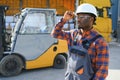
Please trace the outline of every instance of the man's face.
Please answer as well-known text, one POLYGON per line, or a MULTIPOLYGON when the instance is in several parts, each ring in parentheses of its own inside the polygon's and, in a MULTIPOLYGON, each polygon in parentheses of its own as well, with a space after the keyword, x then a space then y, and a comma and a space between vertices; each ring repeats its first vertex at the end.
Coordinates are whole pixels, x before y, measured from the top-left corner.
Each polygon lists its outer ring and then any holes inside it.
POLYGON ((83 28, 81 29, 86 30, 90 28, 91 26, 91 19, 92 17, 87 14, 77 14, 78 25, 78 29, 83 28))

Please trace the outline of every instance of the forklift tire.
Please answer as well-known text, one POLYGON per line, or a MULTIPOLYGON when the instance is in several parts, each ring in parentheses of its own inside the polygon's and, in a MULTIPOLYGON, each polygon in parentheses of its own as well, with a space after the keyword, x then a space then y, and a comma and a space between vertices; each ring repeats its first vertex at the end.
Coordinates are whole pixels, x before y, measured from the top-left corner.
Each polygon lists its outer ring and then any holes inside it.
POLYGON ((4 76, 13 76, 18 75, 21 71, 23 67, 23 62, 19 56, 13 55, 8 55, 4 57, 3 57, 1 61, 0 62, 0 73, 4 76))
POLYGON ((57 69, 64 69, 66 65, 66 58, 62 55, 57 55, 54 61, 54 63, 53 67, 57 69))

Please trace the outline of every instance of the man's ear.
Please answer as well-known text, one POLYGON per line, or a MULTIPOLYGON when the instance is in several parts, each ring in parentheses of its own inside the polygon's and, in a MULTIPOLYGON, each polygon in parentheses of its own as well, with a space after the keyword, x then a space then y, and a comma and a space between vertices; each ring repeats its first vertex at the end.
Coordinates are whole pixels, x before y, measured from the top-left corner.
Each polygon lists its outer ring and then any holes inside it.
POLYGON ((95 22, 94 17, 91 17, 90 19, 93 23, 94 25, 95 22))

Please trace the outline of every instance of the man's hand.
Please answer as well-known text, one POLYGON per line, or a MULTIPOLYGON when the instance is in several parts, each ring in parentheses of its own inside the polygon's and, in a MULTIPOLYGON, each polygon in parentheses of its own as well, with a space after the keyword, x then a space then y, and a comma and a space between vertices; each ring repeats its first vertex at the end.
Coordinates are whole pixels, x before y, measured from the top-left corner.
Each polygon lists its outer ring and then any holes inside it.
POLYGON ((71 19, 75 17, 75 16, 74 12, 70 11, 66 11, 64 14, 63 18, 65 21, 69 21, 71 19))

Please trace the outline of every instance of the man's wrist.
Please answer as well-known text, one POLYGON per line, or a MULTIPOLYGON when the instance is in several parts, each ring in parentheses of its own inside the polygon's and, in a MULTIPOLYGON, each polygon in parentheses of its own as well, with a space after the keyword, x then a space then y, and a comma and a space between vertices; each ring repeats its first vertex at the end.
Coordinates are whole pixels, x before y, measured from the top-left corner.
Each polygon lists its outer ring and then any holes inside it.
POLYGON ((62 17, 61 22, 66 23, 67 21, 64 17, 63 19, 62 17))

